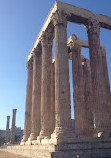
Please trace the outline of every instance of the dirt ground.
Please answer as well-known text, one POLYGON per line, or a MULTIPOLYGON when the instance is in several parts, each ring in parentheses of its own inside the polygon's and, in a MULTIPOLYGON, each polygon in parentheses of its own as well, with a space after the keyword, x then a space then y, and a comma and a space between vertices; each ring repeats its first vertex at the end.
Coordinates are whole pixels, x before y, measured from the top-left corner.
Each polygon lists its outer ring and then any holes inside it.
POLYGON ((28 157, 20 156, 6 152, 2 151, 0 151, 0 158, 26 158, 28 157))

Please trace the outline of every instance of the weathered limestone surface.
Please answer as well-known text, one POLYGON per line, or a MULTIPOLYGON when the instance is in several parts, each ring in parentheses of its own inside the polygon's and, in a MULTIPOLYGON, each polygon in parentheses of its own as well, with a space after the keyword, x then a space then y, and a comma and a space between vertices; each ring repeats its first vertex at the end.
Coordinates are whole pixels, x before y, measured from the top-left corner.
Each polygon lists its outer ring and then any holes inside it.
POLYGON ((104 78, 103 73, 102 56, 100 45, 99 33, 100 31, 99 21, 96 19, 90 18, 88 22, 87 29, 88 36, 89 42, 90 61, 91 69, 92 88, 93 94, 93 100, 95 112, 96 132, 105 132, 109 129, 111 128, 111 125, 109 121, 110 120, 108 112, 109 112, 109 108, 106 102, 107 98, 106 98, 104 78))
POLYGON ((76 133, 81 135, 85 135, 87 131, 87 127, 86 110, 84 98, 84 87, 82 71, 81 58, 81 49, 80 44, 79 46, 76 42, 73 46, 72 44, 70 48, 72 52, 72 63, 73 79, 73 91, 74 101, 75 117, 75 131, 76 133))
POLYGON ((103 47, 101 47, 102 54, 102 58, 103 72, 104 79, 106 90, 107 95, 111 94, 110 93, 110 89, 109 78, 107 65, 106 52, 105 48, 103 47))
POLYGON ((55 126, 55 61, 52 62, 51 73, 51 118, 50 122, 51 120, 50 127, 50 133, 52 134, 54 130, 55 126))
POLYGON ((40 110, 41 106, 41 52, 39 48, 37 50, 36 48, 34 52, 33 53, 33 83, 32 98, 32 109, 31 124, 31 131, 30 138, 28 139, 32 140, 36 140, 38 135, 39 135, 40 130, 41 126, 41 114, 40 110))
POLYGON ((10 120, 10 116, 7 116, 7 120, 6 129, 5 138, 7 144, 9 141, 9 126, 10 120))
POLYGON ((53 37, 51 33, 44 32, 44 33, 41 39, 42 49, 43 52, 42 57, 42 87, 41 108, 41 112, 42 116, 41 125, 40 139, 43 139, 44 137, 44 140, 42 140, 42 143, 46 143, 47 139, 49 139, 50 138, 55 126, 55 109, 54 92, 54 69, 52 61, 52 51, 53 37))
POLYGON ((55 87, 54 83, 55 85, 54 78, 54 72, 55 74, 54 70, 55 72, 54 67, 55 69, 54 64, 53 62, 52 64, 52 45, 53 43, 51 38, 48 45, 48 65, 47 69, 48 67, 47 73, 48 71, 47 78, 48 82, 47 87, 47 96, 48 112, 48 116, 49 124, 48 126, 50 135, 50 137, 53 132, 55 127, 55 99, 54 94, 55 96, 54 89, 55 91, 54 85, 55 87))
MULTIPOLYGON (((4 151, 7 151, 15 154, 22 155, 32 158, 79 158, 77 157, 82 158, 80 157, 85 158, 110 158, 111 156, 111 143, 110 141, 96 140, 90 140, 89 142, 87 141, 82 140, 82 142, 76 142, 72 144, 67 144, 53 145, 38 145, 20 146, 8 146, 6 150, 5 148, 4 151)), ((3 150, 2 148, 1 150, 3 150)))
POLYGON ((107 97, 106 102, 109 107, 109 113, 108 111, 110 119, 109 120, 109 124, 111 124, 111 104, 110 91, 110 85, 109 80, 108 69, 107 65, 106 52, 105 47, 101 47, 102 54, 102 58, 103 72, 105 86, 106 90, 105 88, 106 95, 106 99, 107 97))
POLYGON ((13 113, 12 122, 11 134, 11 138, 10 142, 13 144, 15 141, 15 129, 16 125, 15 127, 16 119, 16 113, 17 109, 13 109, 13 113))
POLYGON ((25 121, 24 130, 24 134, 21 144, 25 144, 23 143, 26 142, 28 139, 30 135, 31 131, 31 116, 32 102, 32 91, 33 77, 33 66, 32 61, 28 61, 26 65, 27 67, 27 83, 26 94, 26 98, 25 113, 25 121))
POLYGON ((61 137, 60 139, 61 135, 64 142, 65 140, 63 139, 66 139, 72 135, 67 135, 71 128, 71 112, 70 97, 69 78, 69 69, 68 62, 67 43, 67 30, 66 32, 67 26, 67 21, 65 15, 62 15, 62 13, 58 11, 52 16, 53 21, 55 34, 55 128, 54 132, 51 137, 53 142, 53 138, 58 138, 55 140, 60 141, 61 137))
POLYGON ((83 74, 84 88, 84 98, 86 110, 87 127, 87 132, 86 130, 87 134, 87 136, 92 136, 93 133, 94 135, 94 109, 93 105, 92 90, 91 78, 90 67, 90 63, 88 59, 84 58, 82 61, 83 74))
POLYGON ((49 51, 48 43, 49 41, 48 33, 46 32, 44 32, 42 37, 41 37, 42 53, 42 70, 41 87, 41 128, 40 135, 40 139, 46 138, 50 138, 49 119, 50 121, 49 117, 51 116, 49 116, 50 104, 50 99, 48 95, 50 95, 47 93, 50 93, 50 84, 48 82, 51 82, 51 69, 50 60, 52 63, 52 59, 51 50, 49 51), (49 57, 50 55, 50 59, 49 57), (49 81, 48 80, 49 78, 49 81))

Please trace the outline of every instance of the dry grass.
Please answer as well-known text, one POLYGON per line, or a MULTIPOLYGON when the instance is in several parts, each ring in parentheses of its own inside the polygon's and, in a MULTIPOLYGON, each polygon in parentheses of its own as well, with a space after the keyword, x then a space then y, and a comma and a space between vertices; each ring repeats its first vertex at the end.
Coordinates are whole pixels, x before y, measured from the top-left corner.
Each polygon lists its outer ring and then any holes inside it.
POLYGON ((26 158, 28 157, 20 156, 6 152, 2 151, 0 151, 0 158, 26 158))

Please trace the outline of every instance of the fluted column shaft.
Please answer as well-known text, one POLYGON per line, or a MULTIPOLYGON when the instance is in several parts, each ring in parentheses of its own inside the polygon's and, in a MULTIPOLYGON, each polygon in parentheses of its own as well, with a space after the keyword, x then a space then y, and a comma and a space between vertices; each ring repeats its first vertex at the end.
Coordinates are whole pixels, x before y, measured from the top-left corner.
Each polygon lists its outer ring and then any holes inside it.
POLYGON ((51 92, 50 96, 51 100, 50 113, 51 117, 50 118, 50 133, 52 134, 54 130, 55 126, 55 62, 52 62, 51 65, 51 92))
POLYGON ((36 140, 38 135, 39 135, 40 130, 41 126, 41 111, 40 113, 41 105, 41 50, 40 52, 39 48, 38 48, 34 50, 33 55, 33 83, 32 98, 32 107, 31 122, 31 129, 30 140, 36 140))
POLYGON ((51 134, 52 133, 54 129, 55 119, 54 114, 54 110, 55 106, 54 106, 53 89, 53 76, 52 57, 52 51, 53 37, 51 33, 43 32, 42 36, 41 36, 42 54, 42 70, 41 87, 41 130, 39 138, 41 139, 46 138, 50 138, 51 134))
POLYGON ((72 63, 73 79, 73 86, 74 104, 75 120, 75 130, 76 134, 78 134, 83 135, 87 133, 87 129, 86 110, 84 99, 84 87, 82 71, 81 58, 81 47, 77 44, 76 44, 71 48, 72 52, 72 63))
POLYGON ((105 48, 101 46, 102 58, 103 70, 103 74, 105 82, 106 88, 107 93, 110 93, 110 87, 109 80, 108 69, 107 65, 106 52, 105 48))
POLYGON ((48 127, 50 135, 51 135, 54 130, 55 124, 55 111, 54 96, 54 89, 53 84, 54 86, 53 76, 54 78, 53 74, 54 76, 53 72, 54 74, 54 69, 52 61, 52 40, 51 40, 47 43, 49 43, 48 46, 48 50, 47 54, 48 52, 47 59, 48 57, 47 61, 48 59, 47 63, 48 61, 47 65, 48 63, 47 70, 47 98, 48 114, 48 121, 49 119, 48 123, 49 121, 48 127))
POLYGON ((65 15, 64 15, 58 11, 53 15, 54 30, 55 36, 55 132, 58 134, 66 132, 64 131, 70 129, 71 123, 71 113, 70 96, 69 78, 69 71, 67 47, 67 21, 65 15))
POLYGON ((103 72, 102 57, 101 48, 100 50, 100 46, 99 31, 100 33, 99 23, 97 19, 94 19, 90 18, 88 22, 87 29, 88 36, 89 42, 89 50, 90 56, 91 74, 92 85, 93 95, 93 103, 95 107, 95 115, 96 131, 99 132, 103 132, 110 128, 109 119, 108 113, 109 109, 107 104, 106 101, 107 98, 106 97, 105 88, 103 72))
POLYGON ((42 69, 41 84, 41 125, 40 138, 50 138, 49 122, 48 109, 49 111, 48 100, 48 92, 47 94, 48 90, 48 71, 50 72, 50 67, 49 70, 48 69, 48 55, 49 57, 48 53, 50 54, 52 53, 47 50, 49 50, 48 47, 48 34, 45 32, 43 32, 43 34, 41 38, 42 52, 42 69))
POLYGON ((24 130, 24 134, 22 142, 26 142, 28 139, 30 135, 31 131, 31 116, 32 102, 32 90, 33 76, 33 66, 32 61, 28 61, 26 65, 27 67, 27 83, 26 94, 26 98, 25 113, 25 121, 24 130))
POLYGON ((110 120, 109 121, 111 124, 111 104, 110 91, 109 75, 108 72, 107 61, 106 56, 106 52, 105 48, 101 46, 102 58, 103 69, 103 73, 105 86, 106 91, 105 89, 107 99, 106 100, 107 105, 109 106, 109 114, 110 120))
POLYGON ((16 125, 15 127, 16 119, 16 113, 17 109, 13 109, 13 113, 12 122, 11 135, 11 143, 13 144, 15 141, 15 129, 16 125))
POLYGON ((85 57, 82 61, 83 73, 84 89, 84 98, 86 110, 86 114, 87 126, 87 135, 91 136, 94 132, 94 111, 93 106, 92 91, 91 77, 90 70, 90 64, 87 58, 86 60, 85 57))
POLYGON ((5 138, 7 144, 9 141, 9 128, 10 116, 7 116, 7 120, 6 129, 5 138))

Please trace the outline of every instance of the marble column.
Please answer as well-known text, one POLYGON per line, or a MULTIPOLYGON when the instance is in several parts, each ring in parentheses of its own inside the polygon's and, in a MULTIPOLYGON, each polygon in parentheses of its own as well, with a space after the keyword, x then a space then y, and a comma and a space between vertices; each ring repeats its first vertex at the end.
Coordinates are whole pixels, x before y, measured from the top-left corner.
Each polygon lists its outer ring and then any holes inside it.
POLYGON ((104 81, 105 79, 104 83, 105 81, 106 89, 107 93, 110 93, 110 85, 109 80, 108 69, 107 65, 106 52, 105 47, 101 46, 102 57, 103 71, 104 81))
POLYGON ((91 136, 94 132, 94 113, 93 106, 92 91, 91 77, 90 68, 90 63, 88 59, 85 58, 83 59, 82 60, 83 76, 84 86, 84 98, 86 110, 86 114, 87 126, 87 131, 86 131, 88 136, 91 136))
POLYGON ((50 97, 48 93, 50 93, 50 80, 51 74, 50 72, 51 68, 50 70, 50 65, 52 61, 52 59, 47 57, 52 57, 51 52, 50 50, 49 52, 48 45, 48 38, 49 40, 48 34, 47 32, 43 32, 42 36, 41 37, 42 53, 42 70, 41 74, 42 72, 41 81, 41 129, 39 137, 41 139, 46 138, 50 138, 49 120, 49 118, 51 116, 48 116, 50 108, 49 105, 50 107, 50 100, 49 96, 50 97), (48 62, 49 59, 49 64, 48 62))
POLYGON ((16 113, 17 109, 13 109, 13 113, 12 122, 11 135, 11 141, 10 141, 12 144, 15 143, 15 131, 16 125, 15 127, 16 119, 16 113))
POLYGON ((40 113, 41 105, 41 62, 42 64, 41 52, 40 48, 36 48, 35 50, 34 48, 33 55, 33 83, 32 98, 32 106, 31 121, 31 132, 29 140, 32 141, 32 140, 36 140, 38 135, 39 135, 41 126, 41 111, 40 113))
POLYGON ((52 142, 55 137, 55 142, 52 143, 59 143, 62 141, 66 141, 67 143, 68 139, 70 142, 71 133, 70 135, 71 129, 71 113, 70 96, 69 77, 69 67, 68 62, 67 37, 67 22, 65 14, 58 11, 57 11, 53 14, 52 18, 54 26, 55 40, 55 128, 54 132, 51 136, 52 142))
POLYGON ((7 122, 6 127, 5 140, 7 144, 9 141, 9 128, 10 116, 7 116, 7 122))
POLYGON ((107 106, 108 104, 110 111, 109 109, 109 113, 110 117, 109 115, 110 119, 109 121, 111 124, 111 104, 110 91, 110 86, 109 77, 107 64, 106 53, 105 47, 101 46, 102 57, 103 71, 104 81, 106 90, 104 91, 106 91, 106 95, 107 99, 106 98, 107 106))
POLYGON ((52 61, 51 68, 51 104, 50 109, 51 113, 50 111, 51 114, 50 121, 50 133, 52 134, 54 130, 55 126, 55 61, 52 61))
POLYGON ((104 79, 103 72, 103 68, 102 55, 100 45, 100 40, 99 36, 100 30, 99 23, 97 19, 89 18, 87 26, 87 31, 89 43, 89 51, 90 57, 91 75, 92 84, 93 98, 93 103, 95 111, 95 115, 96 131, 97 133, 100 132, 106 133, 111 127, 110 120, 108 112, 109 110, 108 106, 106 102, 107 98, 106 97, 104 79))
POLYGON ((41 87, 41 130, 40 134, 39 139, 42 139, 42 143, 46 142, 46 140, 49 141, 50 136, 54 129, 55 125, 55 119, 54 115, 55 109, 54 99, 53 78, 53 72, 52 55, 52 51, 53 37, 51 33, 43 32, 41 39, 42 51, 42 70, 41 87))
POLYGON ((53 42, 51 38, 48 42, 48 46, 47 59, 47 98, 48 114, 48 123, 49 121, 48 127, 50 135, 50 137, 53 132, 55 127, 55 105, 54 101, 55 103, 54 96, 54 63, 52 63, 52 48, 53 42))
POLYGON ((70 48, 72 52, 72 64, 73 80, 73 89, 74 105, 75 122, 75 130, 76 134, 81 135, 86 135, 87 131, 87 125, 86 112, 86 108, 84 100, 84 87, 82 71, 81 56, 81 46, 76 43, 73 46, 72 44, 70 48))
POLYGON ((33 65, 32 61, 33 60, 29 61, 26 63, 27 71, 27 84, 26 93, 26 97, 25 112, 25 119, 24 130, 24 134, 23 138, 21 142, 21 144, 25 144, 23 143, 26 142, 28 139, 30 135, 31 131, 31 116, 32 102, 32 90, 33 76, 33 65))

